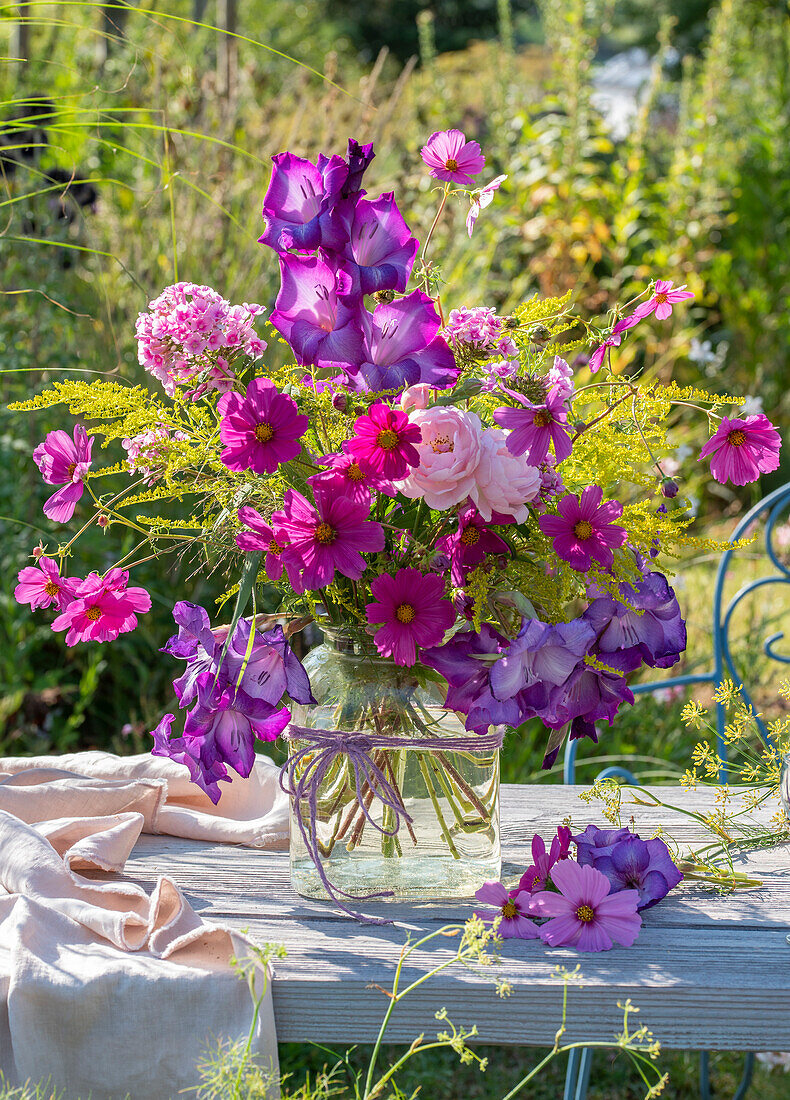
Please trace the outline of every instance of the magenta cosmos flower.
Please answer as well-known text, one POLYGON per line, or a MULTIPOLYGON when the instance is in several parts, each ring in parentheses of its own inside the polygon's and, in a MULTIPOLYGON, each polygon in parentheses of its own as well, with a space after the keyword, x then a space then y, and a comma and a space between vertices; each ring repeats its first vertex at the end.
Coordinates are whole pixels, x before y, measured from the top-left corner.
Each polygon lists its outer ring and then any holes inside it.
POLYGON ((756 481, 762 473, 773 472, 779 465, 781 439, 777 431, 765 415, 759 414, 742 418, 723 418, 717 430, 702 449, 699 460, 711 456, 711 472, 714 478, 721 483, 731 482, 739 486, 756 481))
POLYGON ((137 614, 149 611, 151 606, 151 597, 145 589, 138 587, 128 587, 129 572, 114 568, 103 577, 94 572, 75 586, 72 599, 52 624, 53 631, 67 630, 66 643, 69 647, 81 641, 107 642, 137 627, 137 614))
POLYGON ((15 600, 21 604, 29 604, 31 609, 46 608, 54 604, 58 611, 62 611, 73 598, 74 590, 78 582, 73 579, 62 577, 56 561, 41 555, 36 566, 25 567, 18 574, 18 584, 14 591, 15 600))
POLYGON ((593 559, 606 569, 611 567, 613 560, 613 549, 623 546, 627 538, 626 530, 612 521, 622 516, 622 505, 615 501, 602 502, 603 493, 599 486, 589 486, 583 490, 581 497, 569 494, 560 499, 556 515, 542 515, 538 521, 541 531, 553 539, 555 552, 575 569, 584 573, 590 569, 593 559))
POLYGON ((613 331, 613 333, 598 346, 591 354, 588 365, 592 374, 597 373, 603 364, 606 355, 609 348, 619 346, 622 339, 621 335, 617 331, 613 331))
POLYGON ((559 893, 543 891, 532 895, 528 912, 539 918, 550 918, 540 929, 541 939, 551 946, 570 946, 582 951, 596 952, 612 948, 615 942, 630 947, 638 936, 642 921, 637 912, 639 893, 635 890, 624 890, 610 894, 610 884, 605 875, 590 866, 581 866, 569 858, 554 865, 551 872, 552 881, 559 893))
POLYGON ((425 575, 415 568, 400 569, 394 576, 387 574, 377 577, 371 584, 371 593, 376 601, 366 605, 367 620, 371 625, 382 624, 373 636, 379 651, 384 657, 392 657, 397 664, 411 667, 417 661, 416 646, 429 647, 440 644, 456 616, 453 606, 444 596, 445 583, 443 578, 434 574, 425 575))
POLYGON ((654 312, 657 320, 664 320, 670 317, 673 306, 686 299, 693 298, 695 294, 685 290, 685 285, 675 288, 670 280, 658 280, 655 285, 654 292, 651 298, 637 307, 631 317, 642 319, 654 312))
POLYGON ((396 495, 392 483, 374 473, 369 467, 363 469, 353 455, 347 452, 347 442, 342 452, 327 454, 317 461, 328 468, 307 478, 310 485, 328 490, 332 493, 346 496, 358 503, 364 503, 370 506, 372 489, 390 496, 396 495))
POLYGON ((507 447, 511 454, 518 456, 526 454, 528 462, 538 468, 545 460, 553 443, 557 464, 572 454, 572 444, 567 428, 567 413, 564 397, 560 389, 553 387, 542 404, 534 404, 521 395, 511 390, 504 391, 522 404, 525 408, 503 407, 494 412, 494 420, 503 427, 511 429, 507 441, 507 447))
POLYGON ((260 551, 266 554, 265 563, 266 574, 273 582, 281 579, 285 567, 287 570, 293 587, 298 585, 298 572, 294 567, 288 568, 288 562, 282 558, 288 544, 277 540, 272 529, 265 521, 258 511, 250 506, 244 506, 238 509, 238 520, 251 530, 237 532, 235 539, 236 545, 242 550, 248 552, 260 551))
POLYGON ((364 467, 370 468, 378 475, 388 480, 399 480, 407 475, 410 468, 419 465, 420 457, 415 445, 421 441, 421 432, 419 426, 411 424, 406 414, 380 403, 371 406, 367 415, 360 416, 355 423, 355 436, 347 442, 345 449, 364 467))
POLYGON ((222 419, 220 425, 220 437, 225 447, 221 454, 222 463, 233 471, 252 470, 258 474, 272 473, 283 463, 295 457, 301 450, 300 438, 308 428, 309 418, 299 412, 293 399, 279 391, 269 379, 257 378, 249 383, 244 397, 236 393, 227 393, 220 398, 217 407, 222 419))
POLYGON ((289 577, 294 575, 289 567, 294 564, 302 574, 298 591, 318 589, 332 581, 336 570, 351 579, 359 579, 367 567, 361 553, 380 551, 384 546, 384 532, 380 525, 369 520, 369 503, 361 503, 314 487, 315 508, 297 490, 288 490, 285 495, 283 511, 275 513, 272 518, 276 539, 279 544, 288 544, 284 554, 284 563, 289 570, 289 577))
POLYGON ((84 490, 83 483, 90 467, 93 439, 88 437, 82 425, 75 425, 72 439, 65 430, 56 430, 49 433, 44 441, 34 449, 33 457, 46 483, 64 486, 52 495, 43 506, 44 513, 54 522, 65 523, 72 518, 76 505, 84 490))
POLYGON ((519 882, 519 890, 536 893, 546 890, 551 882, 551 871, 557 863, 569 858, 570 843, 572 838, 570 828, 560 825, 548 851, 541 836, 537 834, 533 836, 531 847, 533 862, 522 875, 519 882))
POLYGON ((513 938, 532 939, 540 937, 538 928, 527 915, 531 898, 529 892, 522 890, 508 892, 502 882, 486 882, 474 895, 478 901, 494 906, 496 911, 492 913, 475 913, 475 915, 489 925, 498 916, 502 916, 497 931, 502 938, 513 938))
POLYGON ((433 133, 421 151, 422 159, 431 170, 430 174, 435 178, 464 186, 471 186, 474 182, 473 177, 483 170, 485 159, 477 142, 467 141, 465 135, 460 130, 453 129, 433 133))

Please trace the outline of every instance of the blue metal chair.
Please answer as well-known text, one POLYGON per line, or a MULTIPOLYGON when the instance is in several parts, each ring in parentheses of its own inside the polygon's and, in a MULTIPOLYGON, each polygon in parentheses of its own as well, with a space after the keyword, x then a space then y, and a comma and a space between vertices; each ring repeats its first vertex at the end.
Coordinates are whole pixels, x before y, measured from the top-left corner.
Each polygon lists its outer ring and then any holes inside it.
MULTIPOLYGON (((724 587, 733 556, 737 551, 734 546, 724 552, 717 569, 712 609, 713 665, 711 671, 683 675, 631 686, 634 694, 644 694, 675 686, 687 686, 706 683, 717 686, 728 678, 740 686, 740 693, 747 705, 751 705, 752 699, 734 662, 730 647, 729 634, 735 612, 742 601, 757 590, 770 585, 790 585, 790 567, 780 559, 773 545, 774 531, 779 517, 790 508, 790 484, 786 484, 771 493, 751 509, 734 530, 729 541, 735 544, 762 516, 767 514, 764 539, 766 555, 777 572, 745 584, 724 607, 724 587)), ((568 1064, 563 1100, 586 1100, 591 1070, 592 1050, 573 1051, 568 1064)), ((717 746, 719 757, 723 762, 720 772, 720 782, 727 782, 725 729, 727 712, 722 705, 716 703, 717 746)), ((563 783, 575 783, 578 742, 570 740, 566 746, 563 771, 563 783)), ((784 664, 790 664, 790 657, 777 652, 776 645, 785 638, 782 630, 765 637, 763 649, 767 657, 784 664)), ((750 1053, 745 1056, 744 1072, 733 1100, 743 1100, 751 1082, 754 1066, 754 1055, 750 1053)), ((700 1100, 710 1100, 709 1054, 705 1051, 700 1054, 700 1100)), ((629 783, 638 783, 636 777, 625 767, 613 766, 602 770, 596 778, 618 777, 629 783)), ((761 736, 768 742, 768 733, 762 719, 756 718, 761 736)))

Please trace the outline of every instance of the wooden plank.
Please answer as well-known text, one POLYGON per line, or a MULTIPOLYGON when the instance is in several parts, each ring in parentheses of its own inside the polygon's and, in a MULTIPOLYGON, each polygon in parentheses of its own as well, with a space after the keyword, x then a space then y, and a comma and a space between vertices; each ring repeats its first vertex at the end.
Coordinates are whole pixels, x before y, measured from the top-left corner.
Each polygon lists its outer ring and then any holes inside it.
MULTIPOLYGON (((790 1000, 790 846, 780 846, 743 858, 738 866, 763 878, 762 888, 720 897, 691 882, 645 914, 643 931, 634 947, 593 955, 549 949, 533 941, 505 941, 500 972, 514 984, 510 998, 498 998, 489 975, 454 967, 424 985, 397 1009, 388 1035, 394 1040, 411 1040, 418 1032, 435 1033, 434 1011, 445 1006, 456 1024, 479 1025, 481 1041, 526 1045, 551 1043, 559 1020, 562 987, 552 972, 557 965, 582 966, 583 989, 571 989, 568 1034, 571 1039, 603 1040, 618 1032, 623 1016, 616 1003, 630 997, 642 1011, 641 1018, 667 1047, 710 1049, 790 1049, 790 1012, 776 1009, 790 1000)), ((344 916, 330 904, 299 898, 289 886, 287 853, 202 844, 173 838, 144 836, 126 867, 130 878, 150 888, 158 874, 171 874, 204 917, 247 930, 258 939, 284 944, 289 954, 277 966, 274 990, 278 1035, 282 1041, 364 1042, 374 1039, 385 1007, 385 996, 372 985, 389 986, 404 939, 468 917, 474 904, 370 904, 364 911, 391 916, 396 924, 382 927, 363 926, 344 916)), ((578 800, 579 788, 555 786, 503 787, 503 834, 504 878, 514 880, 529 861, 529 842, 536 831, 548 837, 558 822, 571 815, 578 828, 601 815, 578 800)), ((633 807, 636 827, 647 838, 661 823, 683 844, 701 843, 705 834, 695 822, 653 807, 633 807)), ((711 811, 710 793, 672 790, 674 799, 695 812, 711 811)), ((411 973, 416 976, 449 955, 447 947, 412 958, 411 973)))

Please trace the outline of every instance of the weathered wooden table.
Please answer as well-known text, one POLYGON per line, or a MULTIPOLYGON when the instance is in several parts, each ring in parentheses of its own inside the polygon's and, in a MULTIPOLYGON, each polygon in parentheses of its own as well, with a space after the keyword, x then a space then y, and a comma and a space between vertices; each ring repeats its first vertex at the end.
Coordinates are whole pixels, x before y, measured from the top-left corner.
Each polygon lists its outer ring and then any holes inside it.
MULTIPOLYGON (((552 973, 557 964, 582 967, 583 984, 569 990, 567 1041, 605 1041, 621 1030, 622 1012, 616 1004, 630 997, 641 1010, 639 1023, 646 1023, 665 1047, 726 1050, 790 1050, 790 845, 757 852, 737 865, 764 882, 760 888, 719 897, 696 884, 684 883, 664 902, 645 913, 642 931, 634 947, 595 954, 548 948, 535 941, 505 940, 501 973, 512 981, 512 996, 500 1000, 492 983, 459 966, 449 968, 411 994, 394 1013, 387 1039, 399 1042, 436 1031, 435 1011, 444 1006, 456 1025, 478 1025, 480 1041, 524 1045, 551 1045, 561 1016, 562 982, 552 973)), ((361 926, 326 903, 305 900, 290 890, 287 854, 143 835, 126 867, 129 877, 150 888, 158 874, 172 875, 204 918, 247 929, 257 939, 285 944, 288 956, 277 963, 273 990, 278 1038, 283 1041, 319 1040, 343 1045, 374 1040, 387 1002, 375 985, 389 987, 407 929, 417 935, 469 916, 475 904, 370 904, 365 911, 390 915, 396 924, 382 927, 361 926)), ((599 810, 578 800, 579 786, 504 786, 502 795, 503 879, 514 882, 530 861, 529 842, 536 831, 548 838, 568 814, 580 830, 591 820, 603 825, 599 810)), ((655 808, 633 807, 636 827, 646 839, 660 823, 683 845, 704 840, 690 819, 655 808)), ((711 809, 711 795, 664 787, 663 796, 697 810, 711 809)), ((453 952, 450 947, 412 956, 414 977, 453 952)))

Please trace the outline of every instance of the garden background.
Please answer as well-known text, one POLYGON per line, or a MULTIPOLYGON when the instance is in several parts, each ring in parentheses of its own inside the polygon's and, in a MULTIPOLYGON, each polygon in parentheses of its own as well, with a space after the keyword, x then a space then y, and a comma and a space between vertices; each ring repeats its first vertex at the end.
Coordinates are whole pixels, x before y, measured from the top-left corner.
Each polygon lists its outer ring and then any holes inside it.
MULTIPOLYGON (((268 251, 256 243, 271 154, 287 148, 304 156, 344 151, 348 136, 375 143, 377 155, 366 180, 370 194, 392 189, 415 234, 427 231, 433 196, 418 151, 432 131, 456 125, 481 144, 487 159, 484 181, 505 172, 509 178, 468 239, 460 210, 453 211, 437 233, 446 306, 487 303, 503 314, 531 294, 554 295, 572 289, 578 310, 598 313, 659 277, 689 284, 696 301, 653 329, 645 349, 622 352, 618 366, 748 396, 784 432, 790 401, 790 25, 784 0, 443 0, 429 7, 418 0, 287 0, 172 0, 168 5, 32 1, 0 5, 0 593, 0 755, 21 755, 100 747, 123 753, 147 750, 148 732, 170 704, 172 668, 157 652, 172 631, 174 593, 210 608, 230 583, 222 576, 193 576, 196 563, 166 555, 135 572, 154 600, 139 628, 109 646, 64 647, 48 626, 13 601, 14 580, 39 539, 55 548, 41 509, 48 492, 31 459, 32 448, 62 421, 62 410, 10 415, 4 405, 33 395, 67 371, 148 381, 135 356, 134 321, 151 297, 179 278, 210 284, 231 301, 272 304, 279 275, 268 251)), ((600 762, 630 755, 644 778, 669 778, 685 771, 694 737, 682 731, 679 714, 686 696, 645 696, 580 753, 581 779, 592 779, 600 762)), ((677 430, 677 481, 697 516, 696 533, 726 536, 743 510, 790 477, 790 463, 742 491, 712 483, 703 490, 696 459, 703 440, 677 430)), ((733 633, 735 657, 765 710, 775 708, 777 674, 762 657, 762 639, 780 628, 789 608, 759 594, 742 609, 733 633)), ((689 620, 689 650, 679 671, 704 670, 711 654, 710 608, 715 555, 679 561, 673 582, 689 620)), ((509 739, 502 774, 506 782, 558 781, 557 773, 540 773, 544 730, 528 727, 509 739)), ((81 560, 102 571, 133 547, 130 535, 92 528, 83 541, 81 560)), ((762 568, 760 540, 740 553, 731 591, 762 568)), ((617 1069, 589 1095, 633 1095, 617 1069)), ((685 1096, 683 1056, 676 1056, 672 1095, 685 1096)), ((304 1069, 304 1051, 284 1051, 284 1067, 304 1069)), ((282 347, 270 329, 265 361, 278 361, 282 347)), ((441 1100, 444 1067, 422 1093, 441 1100)), ((471 1076, 465 1096, 496 1096, 471 1076)), ((779 529, 779 552, 790 554, 790 527, 779 529)))

